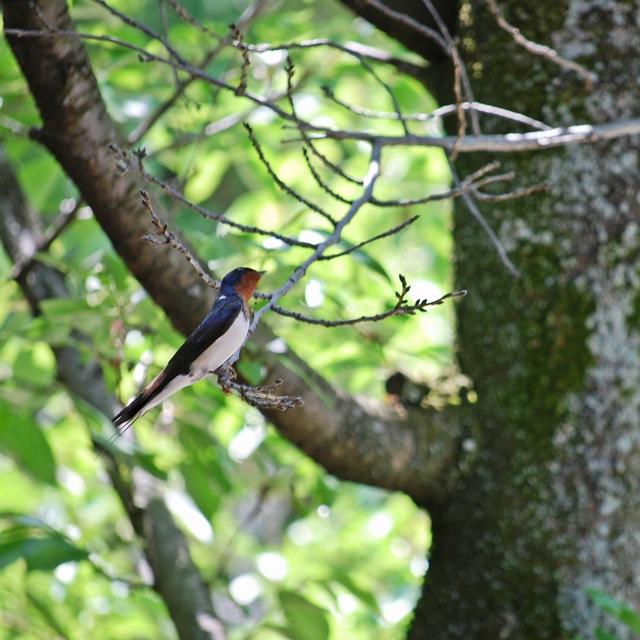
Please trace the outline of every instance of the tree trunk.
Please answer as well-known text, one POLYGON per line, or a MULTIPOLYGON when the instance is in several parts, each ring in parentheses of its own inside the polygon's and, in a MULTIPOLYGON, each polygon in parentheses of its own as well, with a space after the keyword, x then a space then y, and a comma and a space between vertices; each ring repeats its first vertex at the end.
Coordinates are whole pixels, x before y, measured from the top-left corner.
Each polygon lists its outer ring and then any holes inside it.
MULTIPOLYGON (((483 206, 483 213, 506 245, 523 275, 515 280, 501 264, 488 240, 459 200, 455 208, 456 283, 470 292, 458 309, 459 366, 473 379, 479 402, 467 408, 465 422, 470 428, 468 471, 449 501, 431 511, 434 540, 430 567, 409 637, 416 639, 555 639, 594 636, 596 626, 610 627, 585 593, 591 586, 640 608, 640 432, 638 428, 640 397, 640 297, 638 223, 640 216, 638 139, 627 139, 511 158, 506 169, 515 169, 524 185, 546 180, 549 190, 542 196, 483 206)), ((518 110, 556 126, 637 116, 640 93, 640 6, 631 2, 590 3, 512 0, 501 4, 506 18, 530 38, 557 48, 560 54, 577 59, 600 76, 590 93, 577 77, 542 59, 530 55, 499 28, 483 3, 474 3, 471 20, 462 20, 460 41, 474 44, 464 51, 478 100, 518 110)), ((463 174, 490 158, 475 158, 458 165, 463 174)), ((483 132, 506 131, 487 120, 483 120, 483 132)))

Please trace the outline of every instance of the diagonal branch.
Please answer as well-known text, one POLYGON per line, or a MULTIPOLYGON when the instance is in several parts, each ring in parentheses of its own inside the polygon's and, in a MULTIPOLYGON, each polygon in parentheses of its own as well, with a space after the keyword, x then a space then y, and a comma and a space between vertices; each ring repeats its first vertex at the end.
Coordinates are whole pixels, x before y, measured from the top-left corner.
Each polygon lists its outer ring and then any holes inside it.
POLYGON ((46 251, 56 239, 76 217, 80 208, 83 204, 83 200, 79 199, 75 201, 64 201, 64 207, 61 207, 61 211, 49 228, 44 232, 29 254, 25 256, 15 263, 10 274, 10 278, 17 279, 31 266, 36 258, 38 253, 46 251))
MULTIPOLYGON (((213 296, 211 290, 202 283, 184 257, 168 246, 151 247, 141 239, 149 230, 147 217, 139 206, 140 181, 132 173, 118 174, 108 145, 124 146, 121 136, 107 113, 81 40, 75 37, 48 37, 35 40, 9 35, 8 40, 28 83, 41 115, 42 127, 34 135, 55 157, 75 183, 115 248, 133 274, 181 332, 190 333, 207 311, 213 296)), ((390 408, 371 402, 363 403, 337 390, 292 352, 262 325, 252 338, 267 372, 266 385, 277 379, 285 380, 280 391, 285 395, 302 398, 304 406, 288 412, 263 411, 282 434, 330 472, 340 478, 403 491, 422 503, 445 500, 457 475, 460 431, 455 408, 442 412, 427 410, 400 417, 390 408)), ((18 0, 3 0, 5 32, 42 31, 42 26, 31 4, 18 0)), ((42 9, 56 29, 73 33, 73 26, 63 0, 47 0, 42 9)))
POLYGON ((511 35, 515 42, 521 46, 530 53, 544 58, 552 62, 563 69, 572 71, 584 81, 586 89, 590 91, 597 80, 597 75, 590 71, 580 64, 562 57, 552 48, 533 41, 525 37, 518 28, 510 24, 504 17, 497 4, 496 0, 486 0, 487 4, 497 23, 501 28, 511 35))

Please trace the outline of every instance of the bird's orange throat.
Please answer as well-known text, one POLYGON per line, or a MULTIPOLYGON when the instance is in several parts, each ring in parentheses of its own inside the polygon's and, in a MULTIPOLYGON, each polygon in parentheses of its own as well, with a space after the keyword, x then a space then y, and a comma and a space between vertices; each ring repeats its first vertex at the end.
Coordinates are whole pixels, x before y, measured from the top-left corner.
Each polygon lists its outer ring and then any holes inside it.
POLYGON ((260 272, 250 272, 245 274, 235 288, 236 292, 241 296, 246 303, 248 303, 252 296, 261 277, 260 272))

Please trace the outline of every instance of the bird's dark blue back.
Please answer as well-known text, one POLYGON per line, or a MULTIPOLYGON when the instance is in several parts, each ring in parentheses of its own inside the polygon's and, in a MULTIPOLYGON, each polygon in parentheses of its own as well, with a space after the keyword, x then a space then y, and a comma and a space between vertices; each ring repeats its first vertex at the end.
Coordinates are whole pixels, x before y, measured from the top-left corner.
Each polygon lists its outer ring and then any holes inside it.
POLYGON ((239 313, 243 313, 242 300, 236 294, 217 297, 210 311, 169 361, 165 369, 166 377, 165 384, 176 376, 188 373, 191 363, 219 338, 227 332, 237 317, 239 313))
POLYGON ((243 313, 243 302, 237 294, 221 295, 216 299, 211 310, 198 326, 174 355, 160 374, 132 401, 119 413, 113 419, 113 423, 118 426, 135 419, 138 413, 177 376, 189 374, 191 364, 210 346, 227 332, 239 314, 243 313))

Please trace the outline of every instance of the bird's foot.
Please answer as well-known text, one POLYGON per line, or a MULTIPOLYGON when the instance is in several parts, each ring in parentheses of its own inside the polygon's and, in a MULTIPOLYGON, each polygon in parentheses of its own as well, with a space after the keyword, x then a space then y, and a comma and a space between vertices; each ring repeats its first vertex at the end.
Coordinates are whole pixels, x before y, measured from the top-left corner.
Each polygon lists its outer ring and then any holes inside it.
POLYGON ((236 372, 231 365, 223 365, 215 372, 218 376, 218 382, 222 390, 226 394, 230 394, 232 389, 233 383, 237 376, 236 372))

